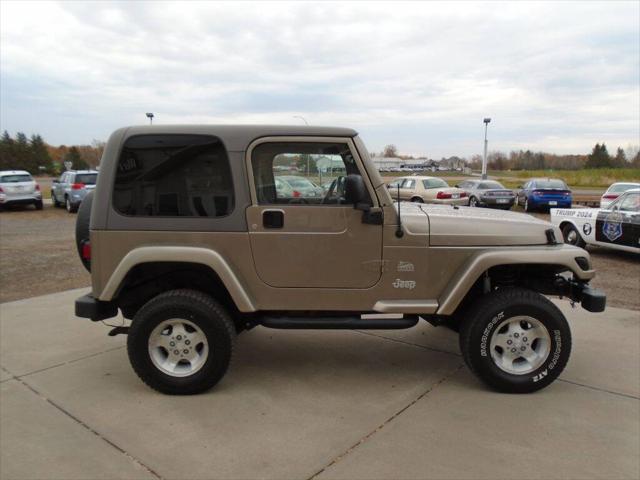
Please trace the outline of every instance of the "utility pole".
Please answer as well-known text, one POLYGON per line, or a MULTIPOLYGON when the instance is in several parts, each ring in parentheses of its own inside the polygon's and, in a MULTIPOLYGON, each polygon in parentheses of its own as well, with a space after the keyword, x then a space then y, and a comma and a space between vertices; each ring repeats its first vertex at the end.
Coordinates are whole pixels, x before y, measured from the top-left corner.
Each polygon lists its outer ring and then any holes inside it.
POLYGON ((146 115, 146 117, 148 117, 150 121, 150 125, 152 125, 153 120, 154 116, 154 114, 150 112, 147 112, 146 115))
POLYGON ((492 118, 484 118, 483 123, 484 121, 485 127, 484 150, 483 160, 482 167, 482 178, 483 180, 487 179, 487 148, 488 144, 487 135, 488 124, 490 123, 491 119, 492 118))

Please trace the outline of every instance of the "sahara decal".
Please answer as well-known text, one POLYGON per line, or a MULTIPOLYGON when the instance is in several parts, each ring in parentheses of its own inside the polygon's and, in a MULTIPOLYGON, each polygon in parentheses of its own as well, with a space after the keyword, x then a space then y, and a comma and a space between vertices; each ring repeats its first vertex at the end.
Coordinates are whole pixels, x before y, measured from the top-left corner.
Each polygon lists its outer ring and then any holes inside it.
POLYGON ((397 267, 397 271, 400 272, 414 272, 415 269, 413 264, 411 262, 403 261, 399 261, 397 267))

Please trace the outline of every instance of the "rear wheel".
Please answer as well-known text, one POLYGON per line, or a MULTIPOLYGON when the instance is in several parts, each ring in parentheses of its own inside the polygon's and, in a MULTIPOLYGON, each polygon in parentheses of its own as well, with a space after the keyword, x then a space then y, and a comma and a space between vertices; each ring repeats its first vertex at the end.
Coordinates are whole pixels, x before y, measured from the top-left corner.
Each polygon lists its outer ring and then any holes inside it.
POLYGON ((54 208, 59 208, 61 205, 60 201, 59 203, 58 201, 53 190, 51 192, 51 197, 54 208))
POLYGON ((581 248, 584 248, 586 244, 578 231, 573 224, 567 223, 562 229, 563 238, 565 243, 577 246, 581 248))
POLYGON ((43 208, 43 201, 41 200, 34 202, 34 207, 35 205, 36 210, 42 210, 43 208))
POLYGON ((64 201, 64 205, 67 210, 67 212, 72 213, 74 213, 78 211, 78 207, 73 204, 69 198, 70 197, 65 197, 64 201))
POLYGON ((486 384, 499 391, 513 393, 529 393, 545 387, 558 377, 568 362, 571 348, 571 336, 569 326, 564 316, 557 307, 545 297, 533 291, 517 288, 507 288, 490 293, 479 299, 469 310, 471 314, 462 325, 460 336, 460 347, 465 361, 471 370, 486 384))
POLYGON ((423 199, 420 197, 413 197, 411 200, 412 202, 417 203, 424 203, 423 199))
POLYGON ((479 205, 477 200, 476 197, 472 196, 469 200, 469 206, 474 207, 478 207, 479 205))
POLYGON ((524 204, 524 210, 527 212, 531 212, 533 209, 533 207, 529 204, 528 199, 529 198, 525 197, 524 204))
POLYGON ((130 362, 138 375, 148 386, 163 393, 181 395, 201 393, 214 386, 226 373, 231 360, 236 333, 232 319, 223 307, 209 296, 201 292, 183 289, 166 292, 157 296, 144 305, 135 316, 129 332, 127 345, 130 362))

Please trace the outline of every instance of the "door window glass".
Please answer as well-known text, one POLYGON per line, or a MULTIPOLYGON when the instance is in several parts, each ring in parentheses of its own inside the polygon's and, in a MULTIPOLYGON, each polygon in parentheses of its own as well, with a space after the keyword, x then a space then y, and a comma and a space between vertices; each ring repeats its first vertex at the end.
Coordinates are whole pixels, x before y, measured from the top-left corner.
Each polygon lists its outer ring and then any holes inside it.
POLYGON ((119 158, 113 195, 114 208, 122 214, 131 216, 214 217, 227 216, 234 208, 234 195, 232 177, 226 150, 218 138, 204 135, 142 135, 129 138, 125 144, 119 158))
POLYGON ((410 189, 415 187, 415 180, 413 179, 407 179, 402 183, 401 188, 406 189, 410 189))
POLYGON ((347 175, 360 175, 354 158, 347 144, 337 143, 291 142, 262 143, 253 149, 251 161, 255 187, 258 203, 262 205, 280 204, 285 205, 337 205, 344 204, 344 180, 347 175))

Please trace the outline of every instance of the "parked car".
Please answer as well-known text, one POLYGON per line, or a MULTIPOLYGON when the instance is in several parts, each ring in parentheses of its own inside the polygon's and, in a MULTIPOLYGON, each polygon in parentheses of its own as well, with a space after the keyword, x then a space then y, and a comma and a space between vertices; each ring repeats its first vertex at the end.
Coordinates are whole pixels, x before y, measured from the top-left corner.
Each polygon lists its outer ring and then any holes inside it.
POLYGON ((21 205, 30 204, 34 205, 36 209, 41 210, 43 206, 42 196, 39 184, 33 178, 29 172, 22 170, 9 170, 7 171, 0 171, 0 210, 5 206, 23 204, 21 205))
POLYGON ((563 209, 551 209, 550 215, 552 223, 561 229, 565 243, 581 247, 588 245, 596 245, 631 252, 640 253, 640 188, 627 190, 605 208, 563 209))
POLYGON ((622 194, 627 191, 633 189, 640 188, 640 183, 622 182, 617 182, 612 184, 602 196, 600 203, 600 208, 603 209, 608 208, 608 206, 622 194))
POLYGON ((467 205, 468 201, 467 193, 462 189, 455 187, 451 187, 441 178, 415 175, 417 176, 405 177, 396 180, 388 184, 389 190, 393 198, 397 200, 399 184, 400 200, 422 203, 448 204, 457 205, 467 205))
POLYGON ((518 205, 522 205, 527 212, 537 209, 553 207, 566 208, 571 208, 572 202, 572 195, 571 191, 563 180, 559 179, 543 178, 534 178, 526 182, 518 193, 517 198, 518 205))
POLYGON ((509 209, 514 205, 516 197, 515 193, 511 189, 506 189, 503 185, 496 181, 490 180, 468 179, 455 186, 463 189, 467 192, 469 200, 468 205, 472 207, 488 207, 504 209, 509 209))
POLYGON ((290 186, 293 191, 293 197, 312 198, 323 197, 323 190, 306 177, 296 176, 286 176, 278 176, 277 178, 290 186))
POLYGON ((69 213, 73 213, 77 211, 82 201, 87 194, 95 189, 98 173, 96 170, 79 170, 77 171, 67 171, 62 174, 59 179, 53 181, 51 189, 51 197, 54 207, 65 207, 69 213))

